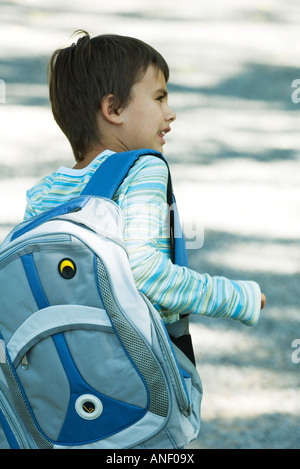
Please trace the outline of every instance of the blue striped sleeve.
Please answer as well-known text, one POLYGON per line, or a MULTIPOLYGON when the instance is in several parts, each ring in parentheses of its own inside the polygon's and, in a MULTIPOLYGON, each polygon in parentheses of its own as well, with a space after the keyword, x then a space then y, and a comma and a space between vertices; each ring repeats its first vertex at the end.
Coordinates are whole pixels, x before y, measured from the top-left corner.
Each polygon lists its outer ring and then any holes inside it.
POLYGON ((125 221, 124 237, 128 250, 131 267, 137 287, 149 298, 161 315, 164 323, 171 323, 178 320, 180 314, 198 314, 213 317, 221 317, 241 320, 244 324, 253 325, 257 322, 260 310, 260 288, 253 282, 234 282, 222 277, 212 277, 207 274, 200 274, 190 269, 174 265, 170 259, 170 248, 168 234, 162 229, 168 216, 168 207, 166 203, 167 169, 162 161, 150 156, 143 158, 131 171, 116 195, 116 200, 123 210, 125 221))

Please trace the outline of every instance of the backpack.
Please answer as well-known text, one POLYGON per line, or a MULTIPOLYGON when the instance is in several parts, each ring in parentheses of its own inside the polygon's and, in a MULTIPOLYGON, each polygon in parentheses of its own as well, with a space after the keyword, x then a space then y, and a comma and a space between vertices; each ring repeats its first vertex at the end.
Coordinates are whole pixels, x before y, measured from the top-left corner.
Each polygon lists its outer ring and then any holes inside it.
MULTIPOLYGON (((133 164, 142 154, 152 154, 163 159, 160 153, 148 150, 112 154, 102 163, 80 196, 16 226, 8 235, 0 247, 0 448, 25 449, 159 449, 180 448, 196 438, 199 432, 202 385, 191 355, 187 357, 192 348, 188 332, 173 343, 158 313, 149 301, 135 286, 122 236, 122 211, 111 198, 133 164)), ((186 263, 186 255, 178 221, 175 203, 169 176, 168 202, 172 204, 171 236, 175 262, 186 263)), ((178 332, 173 340, 180 334, 183 325, 178 321, 178 332)), ((187 331, 187 316, 183 320, 187 331)))

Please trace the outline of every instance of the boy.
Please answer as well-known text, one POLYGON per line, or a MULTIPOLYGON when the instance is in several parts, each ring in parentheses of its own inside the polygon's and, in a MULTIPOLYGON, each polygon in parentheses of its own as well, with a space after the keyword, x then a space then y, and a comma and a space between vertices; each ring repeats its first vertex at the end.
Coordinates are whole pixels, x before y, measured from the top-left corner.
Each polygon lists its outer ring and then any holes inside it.
MULTIPOLYGON (((110 154, 134 149, 147 148, 162 152, 166 134, 170 131, 176 115, 168 105, 167 83, 169 76, 168 66, 162 56, 150 46, 137 39, 113 35, 104 35, 91 38, 85 31, 76 44, 54 52, 49 65, 49 81, 50 99, 55 120, 70 141, 76 161, 74 168, 61 168, 43 179, 27 193, 26 219, 80 194, 94 172, 110 154)), ((147 155, 140 158, 130 171, 114 196, 114 200, 123 210, 125 223, 124 240, 127 245, 130 263, 137 288, 145 294, 160 313, 164 323, 170 325, 179 320, 181 314, 195 314, 236 319, 247 325, 254 325, 258 320, 260 312, 265 303, 265 298, 256 282, 234 281, 195 272, 187 268, 175 265, 170 261, 171 250, 165 222, 168 216, 168 208, 166 203, 167 169, 165 163, 155 156, 147 155)))

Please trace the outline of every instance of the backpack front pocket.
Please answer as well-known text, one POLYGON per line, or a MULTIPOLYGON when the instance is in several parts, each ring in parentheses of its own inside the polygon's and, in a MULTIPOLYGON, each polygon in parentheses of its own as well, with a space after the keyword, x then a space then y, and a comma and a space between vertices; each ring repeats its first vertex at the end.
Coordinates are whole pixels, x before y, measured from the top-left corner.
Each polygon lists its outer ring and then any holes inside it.
POLYGON ((12 336, 7 346, 8 353, 33 418, 42 434, 53 443, 65 445, 76 445, 99 440, 120 431, 142 418, 147 410, 148 402, 148 392, 142 377, 121 346, 105 310, 101 309, 77 305, 49 306, 38 311, 25 320, 12 336), (114 367, 114 374, 110 373, 114 367))

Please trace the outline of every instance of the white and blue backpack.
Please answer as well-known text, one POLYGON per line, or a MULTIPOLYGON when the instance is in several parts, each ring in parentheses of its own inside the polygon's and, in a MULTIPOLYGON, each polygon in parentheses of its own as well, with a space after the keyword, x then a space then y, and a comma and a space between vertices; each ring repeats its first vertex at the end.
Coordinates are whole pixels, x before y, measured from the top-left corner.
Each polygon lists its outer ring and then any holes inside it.
MULTIPOLYGON (((170 449, 181 448, 197 437, 200 428, 201 382, 193 361, 193 356, 187 357, 183 351, 189 339, 188 334, 175 333, 177 346, 173 343, 158 313, 145 296, 138 291, 135 285, 122 236, 122 211, 111 198, 133 164, 142 154, 154 154, 163 159, 161 154, 147 150, 113 154, 100 166, 81 196, 20 224, 11 231, 0 247, 0 448, 25 449, 170 449)), ((170 181, 168 191, 168 203, 172 205, 171 225, 174 259, 177 264, 186 264, 186 254, 180 230, 170 181)), ((179 320, 178 332, 182 325, 179 320)))

